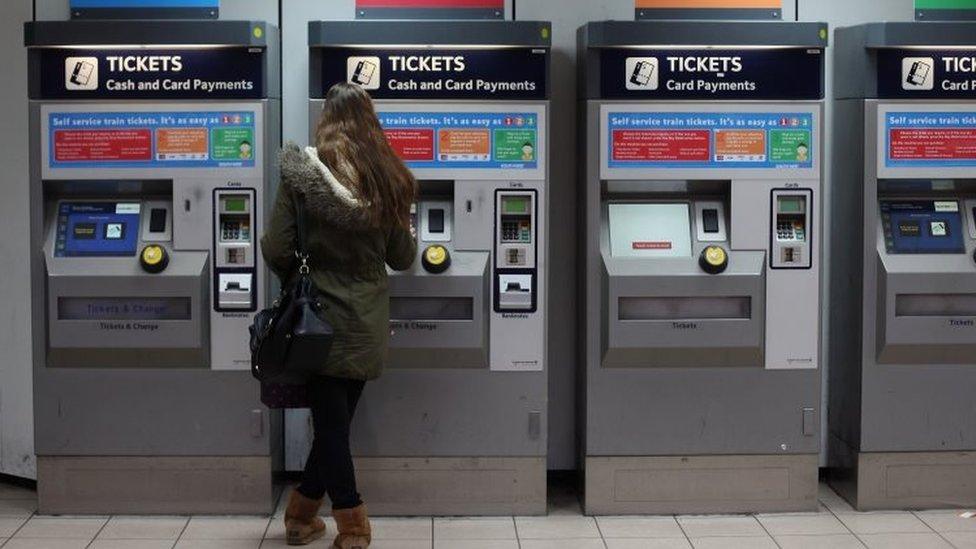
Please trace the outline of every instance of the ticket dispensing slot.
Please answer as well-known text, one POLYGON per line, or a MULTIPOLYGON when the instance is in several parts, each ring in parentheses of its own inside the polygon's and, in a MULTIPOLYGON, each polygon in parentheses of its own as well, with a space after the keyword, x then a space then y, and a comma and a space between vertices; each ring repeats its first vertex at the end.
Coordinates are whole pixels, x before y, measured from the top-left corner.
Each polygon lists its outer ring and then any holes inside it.
POLYGON ((603 314, 608 329, 603 345, 603 367, 619 367, 745 366, 762 364, 765 284, 764 253, 731 251, 728 235, 727 200, 721 197, 685 196, 649 201, 612 201, 605 205, 603 258, 606 271, 607 308, 603 314))
MULTIPOLYGON (((892 364, 972 364, 976 355, 976 345, 972 336, 972 327, 976 322, 976 266, 973 259, 976 244, 973 206, 975 201, 957 196, 921 197, 917 195, 893 194, 879 198, 880 224, 878 298, 879 315, 878 362, 892 364)), ((892 191, 897 185, 891 184, 887 188, 892 191)))
POLYGON ((470 228, 458 222, 453 182, 421 181, 421 197, 411 211, 411 222, 417 239, 419 259, 410 271, 390 277, 390 316, 391 320, 390 363, 391 367, 420 368, 447 366, 465 368, 487 367, 487 337, 488 251, 461 246, 462 232, 470 228))
POLYGON ((537 261, 536 191, 497 191, 496 196, 495 278, 495 302, 494 307, 496 312, 534 312, 537 306, 535 289, 537 261))
POLYGON ((255 222, 255 191, 251 189, 216 189, 214 193, 214 244, 215 260, 214 267, 215 286, 214 307, 216 311, 256 311, 256 291, 255 235, 253 229, 255 222))

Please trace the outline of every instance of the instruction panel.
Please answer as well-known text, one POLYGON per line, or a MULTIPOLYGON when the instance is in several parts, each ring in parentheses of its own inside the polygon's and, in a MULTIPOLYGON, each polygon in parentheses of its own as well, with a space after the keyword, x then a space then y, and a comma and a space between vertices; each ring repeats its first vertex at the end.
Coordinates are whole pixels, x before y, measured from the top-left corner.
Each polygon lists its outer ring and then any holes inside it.
POLYGON ((608 116, 608 166, 612 168, 812 168, 814 155, 813 132, 813 116, 809 113, 692 113, 638 112, 618 113, 610 112, 608 116))
POLYGON ((891 168, 906 167, 967 167, 976 166, 976 112, 890 112, 885 114, 886 166, 891 168))
POLYGON ((538 168, 538 116, 534 113, 486 113, 468 112, 446 113, 411 112, 384 112, 378 114, 390 144, 410 168, 432 168, 455 169, 460 168, 533 170, 538 168))
POLYGON ((117 167, 140 168, 254 167, 256 153, 254 112, 238 111, 234 112, 146 112, 52 113, 48 114, 49 164, 51 168, 117 167))

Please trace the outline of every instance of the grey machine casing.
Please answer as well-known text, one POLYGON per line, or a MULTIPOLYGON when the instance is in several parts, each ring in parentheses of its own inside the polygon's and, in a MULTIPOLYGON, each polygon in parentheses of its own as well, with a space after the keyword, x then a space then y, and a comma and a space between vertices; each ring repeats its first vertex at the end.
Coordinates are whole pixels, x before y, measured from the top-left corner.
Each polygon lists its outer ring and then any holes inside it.
POLYGON ((840 29, 836 31, 835 124, 831 233, 830 366, 829 450, 832 485, 859 510, 964 507, 976 506, 976 423, 973 419, 973 390, 976 385, 976 336, 972 303, 976 289, 976 226, 972 209, 976 191, 970 167, 887 167, 885 161, 885 124, 887 113, 944 111, 976 114, 976 96, 939 99, 907 98, 885 99, 879 88, 879 54, 887 49, 904 49, 906 56, 923 55, 909 50, 967 50, 976 45, 976 24, 964 22, 934 22, 930 23, 878 23, 840 29), (964 254, 896 254, 887 250, 879 203, 897 198, 958 201, 963 204, 964 254), (928 310, 909 312, 905 298, 928 310))
POLYGON ((581 355, 586 358, 581 389, 586 514, 668 514, 815 510, 817 502, 821 380, 819 353, 822 154, 816 153, 812 168, 778 169, 613 168, 607 161, 609 113, 803 112, 813 118, 812 142, 816 150, 823 151, 823 100, 778 101, 605 99, 600 86, 615 75, 603 75, 602 52, 608 48, 633 48, 659 54, 669 51, 717 48, 794 47, 822 51, 826 46, 824 24, 664 21, 590 23, 579 30, 581 145, 581 256, 586 261, 582 281, 581 355), (643 202, 689 204, 691 247, 687 258, 616 258, 612 250, 610 208, 643 202), (771 197, 783 188, 802 189, 810 198, 806 215, 812 224, 806 270, 772 270, 771 197), (729 268, 720 275, 707 275, 697 264, 698 255, 709 244, 722 244, 729 253, 729 268), (724 211, 719 237, 704 239, 698 213, 704 203, 724 211), (710 307, 733 305, 726 316, 709 312, 710 307))
MULTIPOLYGON (((546 510, 547 394, 546 349, 548 193, 548 100, 493 100, 487 95, 482 99, 375 99, 377 112, 531 112, 539 116, 538 167, 528 173, 503 169, 415 169, 421 193, 417 210, 418 256, 410 271, 390 274, 391 314, 390 358, 380 379, 368 383, 353 423, 352 442, 361 492, 375 514, 493 515, 542 514, 546 510), (537 272, 534 310, 525 314, 500 314, 493 306, 495 286, 494 262, 501 260, 493 245, 497 196, 514 192, 534 195, 536 249, 534 263, 537 272), (430 274, 420 265, 424 248, 432 243, 448 248, 453 262, 443 274, 430 274), (448 235, 429 236, 425 214, 430 207, 446 211, 448 235)), ((346 49, 391 51, 421 48, 452 50, 461 55, 466 49, 519 47, 549 54, 549 23, 497 21, 309 22, 310 72, 309 133, 312 144, 323 102, 322 59, 346 49)))
POLYGON ((251 376, 247 332, 253 312, 265 303, 269 282, 255 241, 266 213, 264 197, 275 190, 276 172, 273 159, 280 142, 280 103, 277 28, 260 21, 69 21, 27 23, 25 29, 30 62, 30 214, 34 379, 39 508, 45 514, 268 514, 274 507, 273 471, 281 468, 282 421, 280 412, 269 411, 260 402, 259 385, 251 376), (57 167, 49 166, 48 113, 223 111, 246 110, 254 113, 254 167, 57 167), (164 50, 169 47, 240 48, 263 58, 261 99, 194 100, 41 99, 42 57, 47 48, 127 49, 142 46, 164 50), (137 257, 57 257, 54 251, 61 202, 123 202, 141 207, 138 245, 159 244, 169 252, 169 267, 155 276, 140 269, 137 257), (216 270, 227 261, 216 232, 220 193, 248 196, 249 240, 238 260, 250 264, 250 285, 216 285, 216 270), (144 299, 188 299, 187 318, 112 322, 84 317, 87 309, 62 310, 61 300, 134 300, 144 299), (149 238, 149 208, 165 212, 166 233, 149 238), (226 310, 215 305, 242 295, 246 297, 226 310))

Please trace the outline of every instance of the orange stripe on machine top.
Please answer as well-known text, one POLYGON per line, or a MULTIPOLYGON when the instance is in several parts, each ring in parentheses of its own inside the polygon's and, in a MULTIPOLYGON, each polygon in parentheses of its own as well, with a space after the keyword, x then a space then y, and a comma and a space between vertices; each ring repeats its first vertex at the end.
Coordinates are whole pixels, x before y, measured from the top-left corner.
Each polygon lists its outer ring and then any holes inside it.
POLYGON ((782 0, 635 0, 636 8, 657 9, 687 9, 710 8, 723 8, 727 9, 742 8, 765 8, 782 9, 782 0))

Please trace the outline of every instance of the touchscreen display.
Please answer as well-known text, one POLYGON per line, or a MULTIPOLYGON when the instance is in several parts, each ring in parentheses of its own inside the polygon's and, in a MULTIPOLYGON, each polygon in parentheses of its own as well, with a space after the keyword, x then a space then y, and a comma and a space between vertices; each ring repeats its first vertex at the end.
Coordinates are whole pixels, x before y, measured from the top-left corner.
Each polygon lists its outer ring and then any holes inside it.
POLYGON ((959 201, 953 200, 913 200, 909 201, 882 201, 880 207, 887 251, 893 254, 913 254, 964 253, 963 226, 959 201))
POLYGON ((118 257, 135 256, 140 218, 140 204, 129 202, 62 202, 59 207, 55 252, 55 257, 118 257))

